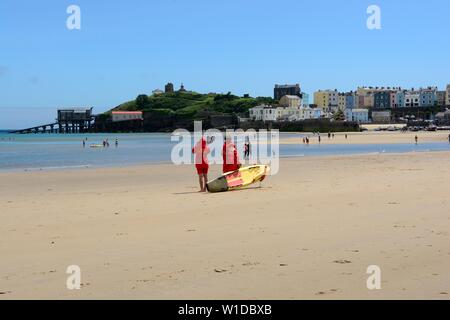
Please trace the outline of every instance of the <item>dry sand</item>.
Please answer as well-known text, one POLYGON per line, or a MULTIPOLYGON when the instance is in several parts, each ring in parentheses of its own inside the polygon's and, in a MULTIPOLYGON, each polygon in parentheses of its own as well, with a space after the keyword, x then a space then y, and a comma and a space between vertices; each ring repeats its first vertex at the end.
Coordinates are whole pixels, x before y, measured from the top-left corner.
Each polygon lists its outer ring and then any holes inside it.
MULTIPOLYGON (((329 139, 327 134, 321 133, 321 144, 386 144, 415 143, 415 136, 417 135, 419 143, 436 142, 448 142, 450 131, 442 131, 428 132, 424 131, 416 132, 393 132, 383 131, 379 132, 368 131, 364 132, 335 133, 335 137, 329 139), (345 134, 347 134, 347 139, 345 139, 345 134)), ((280 143, 285 144, 303 144, 302 137, 290 137, 288 138, 280 138, 280 143)), ((306 134, 310 139, 310 144, 318 144, 318 135, 306 134)))
MULTIPOLYGON (((67 299, 97 298, 156 299, 438 299, 450 299, 450 152, 394 155, 369 155, 311 158, 282 159, 280 173, 268 179, 261 188, 217 194, 197 194, 197 179, 191 166, 160 165, 118 168, 36 172, 0 173, 0 299, 26 298, 67 299), (66 267, 73 264, 81 266, 82 289, 70 291, 66 289, 66 267), (366 287, 366 267, 377 264, 381 268, 382 289, 370 291, 366 287)), ((220 167, 212 168, 211 176, 216 176, 220 167)))

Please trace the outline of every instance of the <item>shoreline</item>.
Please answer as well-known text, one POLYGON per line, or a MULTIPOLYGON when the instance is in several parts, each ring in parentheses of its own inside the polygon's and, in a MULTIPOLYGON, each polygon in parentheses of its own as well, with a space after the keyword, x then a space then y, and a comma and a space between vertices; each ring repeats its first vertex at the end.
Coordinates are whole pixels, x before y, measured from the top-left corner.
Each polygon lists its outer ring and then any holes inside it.
MULTIPOLYGON (((59 167, 50 167, 19 169, 0 169, 0 175, 23 173, 24 174, 31 173, 62 172, 68 171, 71 172, 80 170, 80 171, 108 169, 144 168, 146 167, 163 166, 178 166, 193 167, 193 164, 174 165, 171 161, 161 161, 159 162, 153 162, 133 163, 118 165, 114 164, 102 166, 88 165, 63 166, 59 167)), ((336 159, 340 159, 348 157, 350 158, 360 156, 383 155, 433 154, 448 153, 450 152, 450 147, 449 150, 439 150, 433 151, 433 150, 398 152, 374 152, 338 154, 312 155, 299 154, 297 155, 283 155, 279 157, 280 160, 285 159, 289 159, 306 158, 311 160, 326 159, 331 160, 336 159)), ((221 167, 223 164, 211 164, 210 167, 214 166, 221 167)))

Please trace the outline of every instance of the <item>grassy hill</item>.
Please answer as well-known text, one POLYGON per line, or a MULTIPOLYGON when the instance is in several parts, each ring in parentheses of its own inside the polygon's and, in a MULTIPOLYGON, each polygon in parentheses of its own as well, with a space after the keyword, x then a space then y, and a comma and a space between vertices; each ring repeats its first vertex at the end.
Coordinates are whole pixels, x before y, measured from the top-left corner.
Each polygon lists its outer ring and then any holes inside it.
POLYGON ((202 94, 194 92, 176 92, 172 93, 164 93, 150 96, 144 95, 140 95, 134 100, 126 102, 116 107, 111 111, 141 111, 180 118, 195 120, 204 118, 206 114, 242 114, 247 113, 248 109, 262 103, 275 103, 274 100, 268 97, 260 97, 256 98, 248 97, 240 97, 230 94, 202 94))

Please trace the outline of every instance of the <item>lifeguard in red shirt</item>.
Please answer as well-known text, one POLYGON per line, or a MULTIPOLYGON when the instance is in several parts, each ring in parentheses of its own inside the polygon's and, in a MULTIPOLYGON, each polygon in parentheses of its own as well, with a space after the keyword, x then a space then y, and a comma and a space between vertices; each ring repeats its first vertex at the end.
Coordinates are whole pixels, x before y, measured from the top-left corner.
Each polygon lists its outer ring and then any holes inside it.
POLYGON ((238 152, 235 144, 232 142, 231 137, 227 136, 222 150, 223 164, 223 173, 234 171, 238 170, 241 166, 239 159, 238 152))
POLYGON ((197 143, 192 150, 192 152, 195 156, 195 164, 199 178, 200 192, 206 192, 207 175, 209 168, 208 160, 207 156, 210 151, 204 138, 201 138, 197 143))

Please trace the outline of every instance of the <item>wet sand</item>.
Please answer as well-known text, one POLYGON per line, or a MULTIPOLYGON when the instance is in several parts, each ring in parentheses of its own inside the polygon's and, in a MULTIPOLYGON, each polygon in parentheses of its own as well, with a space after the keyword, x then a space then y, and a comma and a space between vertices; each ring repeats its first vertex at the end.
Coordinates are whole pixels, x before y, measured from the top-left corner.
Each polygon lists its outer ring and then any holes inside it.
MULTIPOLYGON (((393 132, 385 131, 376 132, 372 131, 367 131, 364 132, 335 133, 334 138, 328 138, 327 133, 321 133, 321 144, 401 144, 411 144, 415 143, 415 136, 417 135, 418 139, 418 143, 441 142, 448 142, 450 131, 442 131, 428 132, 424 131, 416 132, 401 132, 397 131, 393 132), (347 133, 347 139, 344 137, 347 133)), ((280 138, 280 144, 303 144, 302 138, 300 137, 280 138)), ((306 133, 306 134, 310 139, 310 144, 319 144, 318 135, 306 133)))

